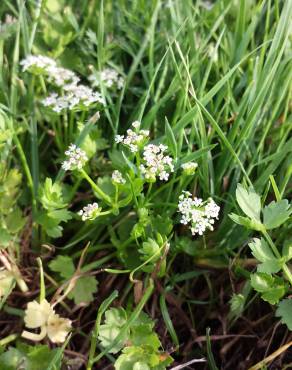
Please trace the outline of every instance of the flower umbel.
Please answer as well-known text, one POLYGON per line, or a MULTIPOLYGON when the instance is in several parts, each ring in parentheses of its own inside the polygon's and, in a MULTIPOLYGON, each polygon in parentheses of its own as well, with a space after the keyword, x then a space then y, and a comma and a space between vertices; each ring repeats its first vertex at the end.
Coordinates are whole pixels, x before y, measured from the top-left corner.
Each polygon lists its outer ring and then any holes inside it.
POLYGON ((185 225, 189 224, 191 225, 190 229, 193 235, 198 234, 202 236, 206 229, 213 230, 213 225, 218 217, 220 208, 211 197, 207 201, 203 202, 203 200, 199 198, 193 198, 190 192, 185 191, 179 196, 178 211, 182 216, 180 222, 185 225))
POLYGON ((164 154, 168 147, 162 144, 158 145, 150 144, 144 148, 143 157, 144 163, 140 167, 141 171, 145 176, 146 179, 152 181, 156 181, 156 177, 163 181, 167 181, 170 173, 174 171, 173 158, 169 156, 164 154))
POLYGON ((41 73, 47 73, 48 68, 56 67, 57 66, 56 61, 51 58, 45 56, 39 55, 29 55, 19 63, 21 64, 23 72, 28 70, 33 72, 35 71, 41 73))
POLYGON ((71 329, 71 321, 68 319, 62 318, 57 314, 55 312, 53 308, 45 298, 39 303, 36 301, 29 302, 26 309, 25 314, 24 320, 26 328, 33 329, 40 328, 41 330, 39 334, 32 333, 27 331, 23 331, 22 336, 25 338, 35 341, 40 341, 46 337, 46 334, 53 343, 61 343, 65 341, 67 335, 71 329))
POLYGON ((188 163, 184 163, 181 165, 181 169, 182 168, 184 173, 189 176, 193 175, 196 172, 198 165, 196 162, 186 162, 188 163))
POLYGON ((84 221, 89 220, 93 220, 97 217, 100 212, 101 209, 99 208, 98 203, 95 202, 91 204, 86 205, 88 206, 83 207, 83 209, 78 212, 78 215, 81 216, 83 222, 84 221))
POLYGON ((114 171, 113 171, 112 175, 112 179, 113 183, 120 184, 125 184, 126 181, 122 176, 121 172, 117 170, 116 170, 114 171))
POLYGON ((56 93, 53 93, 46 98, 41 101, 43 105, 50 108, 57 113, 60 113, 63 109, 76 110, 88 109, 92 104, 98 104, 105 105, 105 102, 100 93, 95 91, 88 87, 83 85, 77 85, 73 83, 72 84, 64 85, 63 88, 66 92, 64 95, 60 96, 56 93))
POLYGON ((100 85, 100 81, 108 88, 115 88, 119 90, 123 88, 124 82, 124 78, 115 70, 111 68, 106 68, 100 72, 93 72, 88 78, 89 82, 90 80, 92 84, 92 86, 96 87, 100 85))
POLYGON ((121 143, 129 148, 131 152, 136 153, 140 148, 144 146, 148 139, 149 135, 149 130, 139 130, 140 125, 140 121, 136 121, 132 123, 132 127, 136 130, 129 129, 127 130, 127 134, 126 136, 122 135, 116 135, 115 139, 116 143, 121 143))
POLYGON ((83 166, 84 166, 88 159, 85 152, 74 144, 71 144, 68 149, 65 153, 65 154, 68 159, 66 160, 62 163, 62 167, 65 171, 78 169, 76 170, 81 170, 83 166))

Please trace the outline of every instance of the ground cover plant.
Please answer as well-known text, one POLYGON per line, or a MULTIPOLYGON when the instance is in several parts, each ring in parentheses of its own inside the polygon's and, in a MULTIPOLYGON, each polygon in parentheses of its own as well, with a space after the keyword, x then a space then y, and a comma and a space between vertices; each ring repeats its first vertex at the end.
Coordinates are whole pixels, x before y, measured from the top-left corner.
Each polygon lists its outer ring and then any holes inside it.
POLYGON ((291 153, 292 149, 291 112, 292 1, 221 0, 216 2, 188 0, 3 0, 0 4, 0 364, 0 370, 87 369, 145 370, 184 369, 285 369, 291 368, 292 322, 291 153))

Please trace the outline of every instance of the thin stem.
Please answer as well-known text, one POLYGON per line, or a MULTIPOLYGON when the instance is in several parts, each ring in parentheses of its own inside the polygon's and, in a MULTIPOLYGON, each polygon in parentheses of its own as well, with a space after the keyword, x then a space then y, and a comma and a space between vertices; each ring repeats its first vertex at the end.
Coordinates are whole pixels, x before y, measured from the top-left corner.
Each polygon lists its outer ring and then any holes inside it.
POLYGON ((82 169, 80 171, 83 176, 91 186, 94 191, 107 203, 111 205, 112 203, 112 201, 110 197, 106 194, 103 191, 91 178, 85 171, 86 170, 82 169))
MULTIPOLYGON (((282 257, 278 250, 276 246, 267 232, 268 231, 262 231, 263 234, 267 241, 271 247, 274 253, 277 258, 281 259, 282 257)), ((285 263, 282 265, 282 269, 286 277, 292 286, 292 274, 290 270, 286 264, 285 263)))

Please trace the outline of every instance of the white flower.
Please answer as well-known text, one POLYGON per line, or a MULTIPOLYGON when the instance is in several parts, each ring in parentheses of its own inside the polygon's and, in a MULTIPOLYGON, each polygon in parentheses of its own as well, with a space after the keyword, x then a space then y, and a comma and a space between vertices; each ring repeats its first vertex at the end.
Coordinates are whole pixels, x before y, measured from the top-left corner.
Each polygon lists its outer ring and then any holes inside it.
POLYGON ((141 124, 140 121, 136 121, 138 120, 134 121, 132 124, 132 128, 133 127, 137 129, 139 129, 141 124))
POLYGON ((181 166, 181 167, 186 175, 190 176, 191 175, 195 174, 196 170, 198 166, 199 165, 195 162, 186 162, 188 163, 183 163, 181 166))
POLYGON ((42 326, 45 325, 48 320, 49 316, 54 313, 53 309, 47 301, 46 298, 39 303, 37 301, 33 301, 28 303, 27 308, 25 312, 24 321, 27 328, 34 329, 42 326))
POLYGON ((169 148, 162 144, 158 145, 150 144, 144 148, 143 157, 144 163, 140 167, 141 171, 145 176, 146 179, 152 181, 156 181, 156 177, 163 181, 167 181, 169 177, 170 172, 174 172, 173 159, 169 156, 163 153, 169 148))
POLYGON ((126 181, 122 176, 121 172, 117 170, 116 170, 114 171, 113 171, 112 175, 112 179, 113 183, 120 184, 125 184, 126 181))
POLYGON ((39 304, 36 300, 28 303, 27 308, 25 312, 24 322, 26 327, 32 329, 40 328, 41 329, 39 334, 32 333, 27 331, 23 331, 22 336, 25 338, 35 341, 39 341, 45 338, 46 334, 53 343, 61 343, 65 341, 67 335, 71 329, 71 321, 68 319, 62 318, 57 314, 55 312, 52 306, 44 299, 39 304))
POLYGON ((40 55, 30 55, 24 59, 20 63, 24 71, 28 70, 32 72, 40 72, 44 73, 47 77, 49 82, 54 84, 59 87, 63 87, 69 84, 69 85, 76 86, 80 79, 76 75, 74 72, 66 68, 58 67, 56 61, 48 57, 40 55))
POLYGON ((23 59, 20 63, 23 71, 30 70, 36 70, 40 72, 46 72, 48 68, 52 67, 56 67, 56 61, 48 57, 39 55, 30 55, 23 59))
POLYGON ((13 281, 14 279, 13 274, 9 271, 5 269, 0 269, 0 298, 8 294, 9 290, 12 286, 13 281))
POLYGON ((50 66, 46 69, 48 76, 48 81, 54 84, 59 87, 63 87, 64 89, 69 86, 76 86, 80 80, 80 78, 76 76, 76 74, 72 71, 71 70, 53 65, 55 66, 50 66))
POLYGON ((68 159, 66 160, 62 163, 62 167, 65 171, 78 169, 76 170, 81 170, 84 165, 88 159, 85 152, 74 144, 71 144, 65 154, 68 159))
POLYGON ((82 220, 84 221, 89 220, 93 220, 97 217, 100 212, 101 209, 99 208, 98 203, 94 202, 96 203, 88 204, 87 206, 83 207, 83 209, 78 212, 78 215, 81 216, 82 220))
POLYGON ((71 321, 68 319, 60 317, 59 315, 54 313, 55 314, 50 315, 47 322, 47 334, 50 340, 54 343, 63 343, 71 329, 71 321))
POLYGON ((115 142, 118 143, 122 143, 124 139, 124 135, 116 135, 115 138, 115 142))
POLYGON ((111 68, 106 68, 100 72, 93 72, 88 78, 91 83, 92 83, 92 86, 96 87, 100 85, 100 81, 108 88, 115 88, 119 90, 124 86, 124 78, 118 74, 118 72, 111 68))
POLYGON ((149 130, 139 130, 140 125, 140 121, 133 121, 132 125, 136 130, 136 131, 129 129, 127 130, 127 134, 126 136, 122 135, 116 135, 115 138, 115 142, 117 143, 121 143, 129 148, 131 152, 135 153, 138 152, 139 148, 143 147, 144 145, 147 141, 150 133, 149 130))
MULTIPOLYGON (((105 105, 105 101, 102 97, 100 93, 94 91, 88 87, 83 85, 78 85, 74 82, 73 82, 63 85, 63 89, 67 92, 61 96, 56 93, 51 94, 46 98, 42 100, 43 105, 49 107, 58 114, 63 110, 67 109, 71 110, 75 109, 87 109, 93 104, 100 104, 105 105)), ((57 83, 61 83, 60 79, 57 83)))
POLYGON ((191 193, 185 191, 179 196, 178 211, 182 216, 180 222, 185 225, 190 224, 190 228, 193 235, 197 234, 201 235, 207 230, 205 229, 213 230, 213 225, 218 218, 220 207, 216 204, 212 198, 210 198, 205 202, 200 198, 192 198, 191 193))

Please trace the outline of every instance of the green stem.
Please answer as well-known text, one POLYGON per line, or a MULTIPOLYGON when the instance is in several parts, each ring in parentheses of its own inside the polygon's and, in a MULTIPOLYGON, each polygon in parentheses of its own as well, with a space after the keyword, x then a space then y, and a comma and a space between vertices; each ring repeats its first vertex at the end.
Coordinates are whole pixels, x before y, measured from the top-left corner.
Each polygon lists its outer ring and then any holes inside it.
POLYGON ((263 234, 267 241, 271 247, 274 253, 277 258, 281 258, 281 256, 277 248, 269 235, 265 229, 264 231, 262 231, 263 234))
MULTIPOLYGON (((263 234, 267 241, 271 247, 275 255, 278 259, 281 259, 282 257, 278 250, 276 246, 267 232, 268 231, 262 231, 263 234)), ((282 269, 286 277, 292 286, 292 274, 288 266, 284 263, 282 266, 282 269)))
POLYGON ((11 334, 6 337, 0 340, 0 347, 4 347, 5 346, 16 339, 17 339, 18 335, 16 334, 11 334))
POLYGON ((80 171, 83 176, 91 186, 94 191, 107 203, 111 205, 112 203, 111 198, 100 189, 100 188, 91 178, 85 171, 86 170, 82 169, 80 171))

